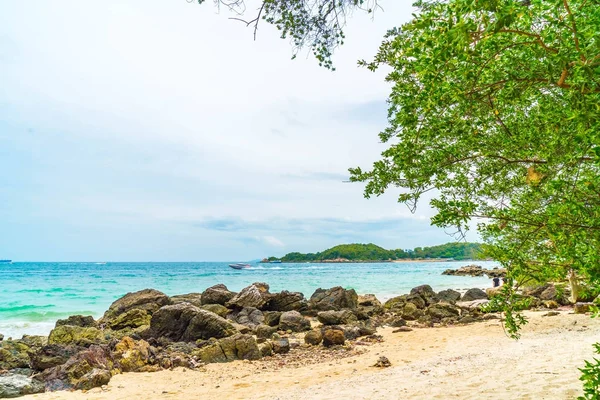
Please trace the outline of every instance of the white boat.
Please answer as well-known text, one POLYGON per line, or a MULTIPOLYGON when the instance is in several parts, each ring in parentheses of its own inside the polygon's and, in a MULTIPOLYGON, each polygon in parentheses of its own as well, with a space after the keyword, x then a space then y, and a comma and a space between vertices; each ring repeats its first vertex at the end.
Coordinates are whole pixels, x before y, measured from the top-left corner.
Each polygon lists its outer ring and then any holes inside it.
POLYGON ((229 264, 229 267, 239 270, 249 268, 251 267, 251 265, 246 263, 236 263, 232 264, 229 264))

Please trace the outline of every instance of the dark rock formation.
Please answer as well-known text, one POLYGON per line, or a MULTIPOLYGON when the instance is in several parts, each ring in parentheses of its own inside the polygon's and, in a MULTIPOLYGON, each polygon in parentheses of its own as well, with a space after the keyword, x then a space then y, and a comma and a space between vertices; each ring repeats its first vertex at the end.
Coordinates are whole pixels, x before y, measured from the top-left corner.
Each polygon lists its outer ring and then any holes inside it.
POLYGON ((307 302, 302 293, 298 292, 290 292, 285 290, 281 292, 273 294, 265 309, 273 311, 302 311, 307 308, 307 302))
POLYGON ((236 293, 229 291, 225 285, 221 284, 218 284, 213 286, 206 289, 201 295, 201 305, 212 304, 217 304, 224 305, 236 295, 236 293))
POLYGON ((357 318, 353 312, 349 310, 334 311, 330 310, 331 311, 323 311, 318 313, 317 317, 320 322, 325 325, 330 325, 349 324, 357 322, 357 318))
POLYGON ((253 284, 243 289, 226 303, 226 306, 230 308, 237 308, 252 307, 260 309, 268 302, 270 301, 272 296, 269 292, 269 286, 265 283, 253 283, 253 284))
POLYGON ((39 381, 23 375, 10 373, 0 375, 0 398, 12 398, 30 394, 41 393, 45 391, 44 384, 39 381))
POLYGON ((484 299, 488 299, 487 293, 478 288, 474 288, 467 290, 467 292, 461 297, 460 301, 463 302, 484 299))
POLYGON ((163 306, 171 304, 171 301, 168 296, 158 290, 150 289, 145 289, 137 292, 129 293, 112 303, 108 310, 105 313, 101 321, 103 323, 113 319, 117 316, 126 312, 132 309, 146 310, 150 315, 163 306))
POLYGON ((67 325, 83 327, 95 327, 98 325, 92 316, 73 315, 65 319, 60 319, 56 321, 55 327, 63 325, 67 325))
POLYGON ((280 318, 279 325, 279 329, 285 331, 290 330, 293 332, 301 332, 306 331, 311 329, 310 321, 305 318, 298 311, 294 311, 283 312, 280 318))
POLYGON ((329 289, 318 289, 314 292, 309 301, 309 307, 315 310, 320 311, 350 309, 356 309, 358 305, 358 297, 354 289, 345 290, 340 286, 329 289))
POLYGON ((337 345, 343 345, 345 342, 345 338, 344 331, 340 329, 329 329, 324 331, 323 338, 323 345, 326 347, 337 345))
POLYGON ((312 331, 307 332, 304 338, 305 343, 315 346, 320 344, 323 340, 323 336, 321 330, 317 329, 310 330, 312 331))
POLYGON ((437 293, 437 297, 440 299, 438 300, 449 303, 454 303, 460 300, 461 294, 457 291, 451 289, 447 289, 441 291, 437 293))
POLYGON ((201 299, 202 297, 201 293, 187 293, 189 294, 184 294, 172 296, 170 299, 172 304, 176 304, 180 303, 185 302, 192 304, 200 308, 203 304, 201 299))

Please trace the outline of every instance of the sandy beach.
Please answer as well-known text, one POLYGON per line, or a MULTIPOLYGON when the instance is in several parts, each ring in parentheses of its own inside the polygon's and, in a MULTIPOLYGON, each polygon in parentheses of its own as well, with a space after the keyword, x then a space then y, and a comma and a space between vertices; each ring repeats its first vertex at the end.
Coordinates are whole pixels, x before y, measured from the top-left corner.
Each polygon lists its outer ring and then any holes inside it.
POLYGON ((521 338, 518 342, 506 337, 498 319, 462 326, 414 329, 410 332, 393 332, 394 328, 381 328, 378 332, 384 339, 378 343, 354 343, 346 349, 309 351, 300 347, 285 355, 279 355, 256 361, 239 361, 223 364, 210 364, 195 371, 181 368, 153 373, 129 373, 115 376, 108 385, 85 392, 55 392, 26 396, 25 399, 90 399, 105 400, 146 398, 177 399, 276 399, 282 400, 319 399, 448 399, 575 399, 581 392, 578 368, 583 365, 583 360, 594 357, 592 344, 600 340, 600 320, 563 310, 560 315, 544 317, 545 312, 526 312, 531 322, 523 329, 521 338), (372 367, 380 356, 386 356, 393 366, 386 368, 372 367))

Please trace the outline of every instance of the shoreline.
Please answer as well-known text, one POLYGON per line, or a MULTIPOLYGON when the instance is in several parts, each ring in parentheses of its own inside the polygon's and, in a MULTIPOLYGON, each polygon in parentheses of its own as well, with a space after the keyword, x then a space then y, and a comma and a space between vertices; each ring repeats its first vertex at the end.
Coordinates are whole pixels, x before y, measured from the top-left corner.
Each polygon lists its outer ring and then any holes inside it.
POLYGON ((346 260, 342 261, 334 260, 302 261, 282 261, 281 263, 265 262, 261 261, 257 264, 359 264, 363 263, 367 264, 371 263, 375 264, 396 263, 417 263, 426 262, 424 263, 433 262, 431 263, 440 262, 471 262, 475 263, 480 262, 494 262, 494 260, 479 260, 467 259, 463 260, 449 259, 439 258, 441 259, 408 259, 386 260, 346 260))
POLYGON ((210 364, 195 371, 183 368, 149 373, 128 373, 117 375, 105 386, 86 391, 56 392, 25 396, 24 399, 52 400, 81 400, 86 399, 103 400, 163 397, 169 399, 212 398, 230 398, 260 400, 277 398, 281 400, 320 399, 390 399, 394 398, 447 399, 450 395, 460 399, 499 398, 537 398, 558 399, 575 398, 582 393, 578 368, 582 367, 585 359, 591 359, 593 355, 592 343, 599 340, 600 321, 591 319, 587 316, 561 311, 559 316, 544 317, 542 312, 526 312, 531 321, 523 330, 521 341, 511 340, 505 336, 498 320, 494 320, 461 326, 416 329, 411 332, 393 333, 393 328, 382 328, 380 333, 384 342, 353 346, 362 353, 341 357, 332 349, 329 356, 312 362, 291 362, 285 356, 255 361, 235 361, 223 364, 210 364), (377 368, 372 366, 382 354, 392 363, 391 368, 377 368))

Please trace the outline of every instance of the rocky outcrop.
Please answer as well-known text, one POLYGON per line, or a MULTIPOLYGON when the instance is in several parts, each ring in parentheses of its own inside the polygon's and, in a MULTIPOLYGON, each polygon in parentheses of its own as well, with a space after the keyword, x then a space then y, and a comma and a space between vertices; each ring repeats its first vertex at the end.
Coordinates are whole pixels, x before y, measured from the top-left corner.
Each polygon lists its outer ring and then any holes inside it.
POLYGON ((270 300, 267 304, 265 308, 266 310, 275 311, 304 311, 307 307, 307 302, 302 293, 298 292, 290 292, 285 290, 281 292, 273 294, 270 300))
POLYGON ((311 329, 310 321, 305 318, 298 311, 294 311, 283 312, 280 318, 279 325, 279 329, 285 331, 289 330, 293 332, 301 332, 306 331, 311 329))
POLYGON ((289 353, 290 349, 290 344, 288 338, 277 338, 272 341, 272 349, 273 353, 278 354, 282 354, 289 353))
POLYGON ((431 306, 427 309, 426 314, 431 317, 432 321, 437 322, 454 319, 457 320, 460 315, 460 308, 456 306, 449 303, 438 303, 431 306))
POLYGON ((223 318, 211 312, 199 308, 188 303, 180 303, 174 305, 164 306, 153 314, 151 319, 149 331, 145 335, 148 337, 162 337, 174 341, 194 341, 198 339, 223 338, 235 334, 236 330, 230 322, 223 318))
POLYGON ((219 304, 206 304, 199 307, 201 308, 208 311, 212 312, 224 318, 231 312, 231 310, 224 306, 219 304))
POLYGON ((131 328, 133 329, 149 325, 151 317, 150 313, 146 310, 141 309, 137 308, 133 308, 123 313, 118 315, 113 319, 107 321, 106 326, 115 331, 122 330, 127 328, 131 328))
POLYGON ((309 301, 309 308, 319 311, 335 310, 337 311, 343 309, 356 309, 358 305, 358 297, 354 289, 346 290, 339 286, 328 289, 318 289, 314 292, 309 301))
POLYGON ((308 332, 307 332, 304 338, 305 343, 311 345, 316 346, 320 344, 323 340, 323 336, 321 330, 319 329, 314 329, 308 332))
POLYGON ((422 285, 411 289, 410 294, 406 298, 407 302, 415 304, 416 308, 422 309, 433 304, 437 303, 439 300, 436 294, 433 290, 430 285, 422 285))
POLYGON ((202 348, 199 354, 201 360, 206 363, 225 362, 236 360, 256 360, 261 358, 261 352, 256 341, 253 336, 240 334, 222 339, 202 348))
POLYGON ((12 398, 30 394, 40 393, 45 391, 44 384, 39 381, 23 375, 10 373, 0 374, 0 398, 12 398))
POLYGON ((353 312, 349 310, 334 311, 330 310, 331 311, 323 311, 318 313, 317 316, 318 320, 324 325, 332 325, 349 324, 357 322, 357 318, 353 312))
POLYGON ((257 282, 245 288, 232 298, 225 304, 229 308, 237 308, 252 307, 260 309, 268 302, 270 301, 272 296, 269 292, 269 286, 265 283, 259 283, 257 282))
POLYGON ((31 368, 37 371, 42 371, 46 369, 55 367, 64 364, 70 358, 82 350, 82 347, 69 344, 69 345, 51 344, 44 346, 38 351, 30 352, 30 364, 31 368))
POLYGON ((506 269, 495 268, 491 269, 486 269, 480 266, 476 265, 469 265, 454 269, 448 269, 443 272, 442 275, 465 276, 470 276, 477 277, 486 275, 490 278, 499 277, 499 278, 506 277, 506 269))
POLYGON ((463 295, 460 300, 462 302, 467 302, 475 300, 488 299, 486 292, 478 288, 474 288, 467 290, 463 295))
POLYGON ((29 368, 29 353, 31 350, 30 346, 19 340, 3 340, 0 344, 0 370, 9 370, 17 368, 29 368))
POLYGON ((171 304, 171 301, 169 297, 160 291, 152 289, 145 289, 137 292, 129 293, 112 303, 108 310, 105 313, 100 322, 105 323, 126 312, 132 309, 138 309, 147 311, 150 315, 162 307, 171 304))
POLYGON ((122 372, 136 372, 143 371, 146 366, 150 363, 152 354, 150 349, 150 345, 144 340, 135 341, 131 338, 126 336, 120 342, 115 345, 113 356, 115 361, 118 365, 122 372))
POLYGON ((489 300, 485 299, 478 299, 480 300, 465 301, 457 302, 456 305, 462 309, 469 310, 467 311, 479 310, 482 308, 481 307, 489 303, 489 300))
POLYGON ((263 312, 264 319, 264 323, 267 325, 272 326, 274 327, 279 325, 280 318, 283 313, 282 312, 272 311, 267 311, 263 312))
POLYGON ((253 307, 246 307, 239 311, 229 314, 227 318, 239 324, 247 326, 253 328, 263 323, 265 319, 261 311, 253 307))
POLYGON ((217 304, 224 305, 234 297, 236 293, 229 291, 225 285, 221 284, 218 284, 208 288, 203 292, 201 294, 201 305, 212 304, 217 304))

